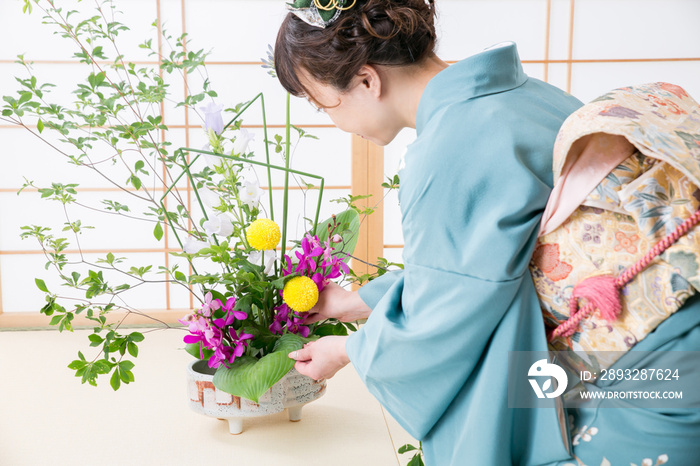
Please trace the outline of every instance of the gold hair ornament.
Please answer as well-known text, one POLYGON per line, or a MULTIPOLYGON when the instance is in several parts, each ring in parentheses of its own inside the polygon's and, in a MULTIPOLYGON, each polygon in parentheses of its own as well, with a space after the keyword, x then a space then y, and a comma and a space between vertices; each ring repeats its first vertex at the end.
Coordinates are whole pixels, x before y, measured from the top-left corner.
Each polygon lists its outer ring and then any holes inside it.
POLYGON ((345 2, 344 0, 329 0, 328 4, 324 6, 321 4, 321 0, 313 0, 313 2, 319 10, 330 11, 336 9, 341 11, 345 11, 350 9, 355 5, 357 0, 353 0, 352 4, 346 7, 343 6, 345 2))
POLYGON ((350 9, 355 6, 357 0, 342 0, 295 0, 294 3, 288 3, 286 8, 306 23, 319 28, 324 28, 336 21, 342 12, 350 9))

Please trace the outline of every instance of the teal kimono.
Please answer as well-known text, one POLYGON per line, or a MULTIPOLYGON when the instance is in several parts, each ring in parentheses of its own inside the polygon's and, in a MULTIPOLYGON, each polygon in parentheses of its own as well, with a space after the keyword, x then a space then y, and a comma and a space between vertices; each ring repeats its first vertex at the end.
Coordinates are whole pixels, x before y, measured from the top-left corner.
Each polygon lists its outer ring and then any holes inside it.
POLYGON ((565 118, 582 104, 577 99, 552 86, 524 75, 515 44, 509 44, 474 55, 440 72, 428 83, 419 105, 416 122, 417 138, 407 149, 399 193, 404 239, 404 270, 388 274, 360 288, 360 296, 373 311, 365 326, 348 338, 346 348, 351 361, 369 390, 409 433, 422 441, 428 466, 467 465, 537 465, 571 458, 553 400, 546 409, 509 409, 507 403, 507 368, 509 351, 547 351, 543 322, 528 266, 535 244, 540 218, 552 186, 552 150, 556 134, 565 118))

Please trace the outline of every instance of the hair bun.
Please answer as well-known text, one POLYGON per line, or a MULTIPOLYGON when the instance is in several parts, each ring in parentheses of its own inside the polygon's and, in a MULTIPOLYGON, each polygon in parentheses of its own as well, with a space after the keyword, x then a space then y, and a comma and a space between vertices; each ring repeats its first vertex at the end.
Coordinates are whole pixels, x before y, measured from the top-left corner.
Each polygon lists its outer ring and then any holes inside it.
POLYGON ((275 48, 275 67, 282 86, 293 95, 307 94, 296 74, 303 69, 319 82, 332 85, 341 91, 345 90, 363 65, 406 66, 420 61, 434 51, 436 36, 434 23, 435 13, 433 0, 358 0, 354 7, 342 13, 336 22, 323 29, 308 25, 290 12, 280 27, 275 48))

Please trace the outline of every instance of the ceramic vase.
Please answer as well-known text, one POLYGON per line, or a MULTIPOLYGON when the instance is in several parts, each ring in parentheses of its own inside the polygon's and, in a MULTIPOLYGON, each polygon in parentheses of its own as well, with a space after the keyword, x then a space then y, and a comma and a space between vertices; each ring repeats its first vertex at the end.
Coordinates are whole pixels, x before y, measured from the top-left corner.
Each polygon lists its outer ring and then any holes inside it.
POLYGON ((213 383, 213 377, 216 369, 209 368, 207 362, 202 360, 196 360, 189 364, 187 370, 187 382, 190 406, 193 410, 202 414, 220 419, 227 420, 230 434, 240 434, 243 430, 243 422, 245 418, 263 416, 278 413, 287 409, 290 421, 295 422, 301 420, 303 405, 321 397, 326 392, 326 380, 316 381, 300 374, 294 368, 288 373, 269 390, 261 396, 257 403, 247 399, 235 396, 217 389, 213 383))

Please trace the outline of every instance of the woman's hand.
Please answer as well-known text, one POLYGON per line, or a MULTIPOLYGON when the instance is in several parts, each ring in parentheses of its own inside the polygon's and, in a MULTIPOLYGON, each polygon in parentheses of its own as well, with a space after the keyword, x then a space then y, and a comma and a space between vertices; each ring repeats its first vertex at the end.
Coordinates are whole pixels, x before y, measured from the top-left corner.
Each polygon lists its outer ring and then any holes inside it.
POLYGON ((362 319, 366 319, 372 311, 362 300, 357 292, 348 291, 343 288, 334 282, 330 282, 323 290, 320 294, 318 302, 310 311, 305 323, 311 323, 330 318, 334 318, 344 322, 351 322, 362 319))
POLYGON ((297 361, 294 368, 301 374, 308 376, 316 380, 326 379, 330 378, 346 365, 350 362, 345 349, 345 343, 348 337, 346 336, 325 336, 314 342, 307 343, 301 350, 290 352, 289 357, 297 361))

